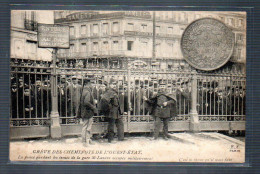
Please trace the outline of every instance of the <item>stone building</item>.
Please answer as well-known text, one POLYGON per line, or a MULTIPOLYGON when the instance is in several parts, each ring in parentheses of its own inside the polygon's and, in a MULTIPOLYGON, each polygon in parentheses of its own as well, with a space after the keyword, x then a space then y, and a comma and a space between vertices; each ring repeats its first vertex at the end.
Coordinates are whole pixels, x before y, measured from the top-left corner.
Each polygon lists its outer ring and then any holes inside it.
POLYGON ((53 24, 54 21, 53 12, 49 11, 32 11, 16 10, 12 10, 11 13, 11 41, 10 45, 11 59, 20 59, 24 61, 28 60, 39 61, 51 61, 51 49, 48 50, 44 48, 38 48, 37 39, 37 25, 38 23, 42 23, 53 24))
POLYGON ((240 64, 244 67, 246 59, 246 31, 246 17, 244 13, 232 12, 234 13, 220 12, 197 12, 165 11, 155 12, 155 20, 153 20, 153 12, 135 11, 111 11, 107 12, 99 11, 80 12, 56 11, 54 20, 55 24, 70 25, 70 49, 58 50, 58 58, 67 60, 72 59, 83 60, 98 59, 101 63, 103 58, 108 58, 114 61, 124 60, 129 58, 133 61, 139 60, 133 64, 142 64, 149 66, 159 67, 159 69, 164 69, 181 66, 187 66, 183 58, 180 48, 180 42, 181 36, 187 25, 193 21, 200 18, 209 17, 215 18, 223 22, 232 29, 236 36, 235 49, 230 61, 240 64), (164 61, 157 62, 157 60, 171 60, 166 62, 164 61), (155 37, 152 36, 155 32, 155 37))

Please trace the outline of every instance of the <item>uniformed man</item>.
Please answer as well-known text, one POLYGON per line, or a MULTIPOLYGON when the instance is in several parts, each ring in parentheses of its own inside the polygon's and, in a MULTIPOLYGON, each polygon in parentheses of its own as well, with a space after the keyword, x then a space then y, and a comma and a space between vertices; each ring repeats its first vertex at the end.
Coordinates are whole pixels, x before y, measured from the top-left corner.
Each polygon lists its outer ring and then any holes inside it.
POLYGON ((158 138, 159 134, 159 130, 161 122, 161 119, 163 122, 163 136, 166 140, 171 137, 168 133, 168 123, 170 119, 171 115, 171 107, 173 107, 173 105, 176 105, 176 95, 172 94, 168 94, 166 93, 165 84, 162 82, 161 81, 158 91, 158 93, 154 96, 148 99, 145 96, 144 99, 148 104, 150 107, 150 112, 151 114, 154 118, 154 140, 156 140, 158 138))
POLYGON ((92 135, 91 130, 93 122, 93 117, 96 112, 97 114, 97 107, 96 109, 97 100, 95 100, 93 96, 91 87, 90 83, 90 79, 85 79, 84 82, 84 87, 83 87, 81 96, 80 101, 80 106, 79 110, 78 117, 82 118, 83 125, 82 128, 82 142, 84 146, 89 146, 91 143, 91 139, 92 135))
POLYGON ((110 144, 113 140, 114 136, 114 125, 116 124, 118 136, 118 140, 123 142, 124 138, 124 126, 122 116, 121 116, 123 112, 121 104, 119 101, 119 98, 117 88, 117 83, 112 77, 110 80, 109 87, 104 94, 101 100, 101 109, 104 114, 108 119, 108 141, 110 144))

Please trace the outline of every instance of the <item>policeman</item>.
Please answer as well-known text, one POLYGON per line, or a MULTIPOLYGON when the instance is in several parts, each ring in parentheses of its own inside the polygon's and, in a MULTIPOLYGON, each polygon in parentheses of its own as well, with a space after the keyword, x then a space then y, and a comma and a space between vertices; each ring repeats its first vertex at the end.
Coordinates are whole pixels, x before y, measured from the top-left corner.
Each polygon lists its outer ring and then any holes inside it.
POLYGON ((166 140, 171 137, 168 133, 168 123, 170 119, 171 115, 171 111, 172 111, 171 107, 175 107, 176 103, 176 95, 168 93, 166 93, 165 84, 162 82, 161 81, 157 94, 149 99, 148 100, 145 96, 144 99, 150 107, 150 112, 154 119, 154 140, 156 140, 158 138, 159 134, 159 130, 161 122, 161 119, 163 122, 163 136, 166 140))
POLYGON ((117 90, 117 82, 114 80, 116 79, 111 78, 110 80, 109 87, 104 94, 101 100, 101 109, 104 114, 108 119, 108 142, 111 143, 114 137, 114 125, 116 124, 118 136, 118 140, 123 142, 124 138, 124 127, 123 120, 121 116, 123 114, 122 105, 119 101, 119 98, 117 90))

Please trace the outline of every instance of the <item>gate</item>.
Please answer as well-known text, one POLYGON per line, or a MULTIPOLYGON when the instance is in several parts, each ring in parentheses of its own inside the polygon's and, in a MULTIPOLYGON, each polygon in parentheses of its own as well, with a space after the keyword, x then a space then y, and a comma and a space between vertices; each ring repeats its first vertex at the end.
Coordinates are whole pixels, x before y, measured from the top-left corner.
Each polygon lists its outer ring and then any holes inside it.
MULTIPOLYGON (((105 89, 111 78, 115 79, 118 83, 118 93, 124 106, 124 112, 123 116, 125 132, 151 132, 153 128, 153 119, 150 114, 144 101, 143 96, 149 97, 155 95, 161 85, 169 92, 176 93, 177 101, 176 116, 173 116, 169 124, 169 131, 186 131, 190 130, 191 119, 190 114, 192 100, 195 100, 191 96, 192 88, 196 90, 197 95, 195 103, 198 114, 199 125, 202 131, 235 130, 245 130, 245 77, 237 68, 227 65, 217 71, 205 72, 195 70, 182 60, 142 60, 121 58, 97 59, 96 58, 84 60, 60 60, 57 64, 57 73, 58 109, 62 136, 71 135, 78 135, 81 131, 81 123, 77 116, 77 111, 78 101, 83 84, 85 78, 91 77, 92 91, 94 98, 99 102, 105 89), (197 84, 195 89, 191 82, 195 80, 197 84)), ((29 62, 23 63, 22 60, 12 60, 11 67, 11 116, 10 120, 11 130, 11 137, 16 138, 39 137, 49 136, 51 103, 50 77, 51 73, 50 62, 29 62), (20 84, 24 81, 24 85, 20 84)), ((98 134, 105 133, 107 124, 106 119, 100 111, 94 116, 93 133, 98 134)))

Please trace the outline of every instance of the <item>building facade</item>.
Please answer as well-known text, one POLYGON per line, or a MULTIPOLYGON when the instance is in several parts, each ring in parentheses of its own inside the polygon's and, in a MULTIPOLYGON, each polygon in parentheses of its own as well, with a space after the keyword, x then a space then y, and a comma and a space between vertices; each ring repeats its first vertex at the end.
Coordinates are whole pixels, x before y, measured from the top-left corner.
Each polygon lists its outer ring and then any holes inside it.
POLYGON ((53 24, 54 21, 53 12, 47 11, 30 11, 14 10, 12 11, 11 12, 11 43, 10 47, 11 49, 10 51, 11 59, 19 59, 25 61, 51 61, 51 49, 47 50, 46 48, 38 48, 37 37, 37 25, 38 23, 42 23, 53 24))
MULTIPOLYGON (((181 35, 188 24, 197 19, 207 17, 215 18, 223 22, 232 29, 235 34, 236 41, 234 52, 230 60, 232 62, 245 64, 246 60, 246 52, 245 48, 246 40, 246 16, 242 13, 208 12, 181 12, 177 11, 173 12, 155 12, 155 21, 153 21, 153 12, 128 11, 122 12, 67 12, 57 11, 55 14, 55 24, 70 25, 70 49, 66 50, 59 50, 58 57, 62 59, 77 59, 100 58, 113 58, 113 57, 141 59, 154 59, 152 60, 161 59, 176 60, 176 62, 183 62, 180 64, 186 64, 181 53, 180 44, 181 35), (155 37, 153 39, 153 33, 155 33, 155 37)), ((161 62, 161 69, 167 69, 166 65, 161 62)))

